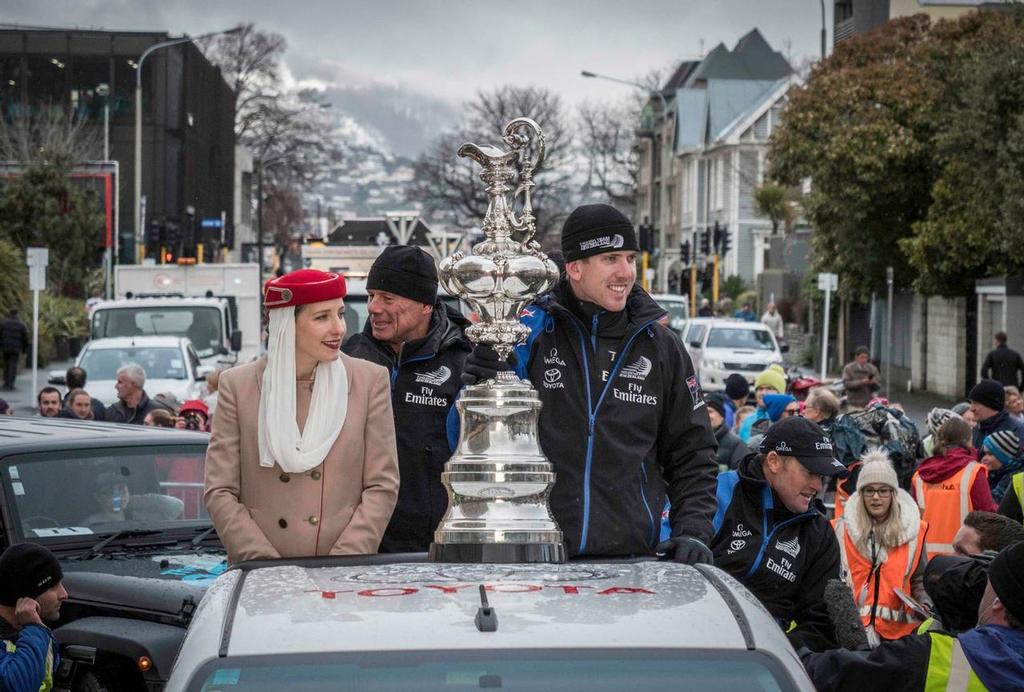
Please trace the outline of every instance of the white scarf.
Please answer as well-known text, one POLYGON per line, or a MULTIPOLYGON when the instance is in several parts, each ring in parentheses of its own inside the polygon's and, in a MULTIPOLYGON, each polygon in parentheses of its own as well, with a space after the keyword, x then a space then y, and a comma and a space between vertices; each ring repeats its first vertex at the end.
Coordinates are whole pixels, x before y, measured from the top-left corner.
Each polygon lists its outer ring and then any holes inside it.
POLYGON ((348 385, 346 369, 341 359, 317 363, 311 400, 304 430, 300 433, 297 422, 295 344, 296 337, 294 307, 270 309, 267 367, 263 375, 259 407, 259 464, 264 467, 272 467, 275 462, 287 473, 303 473, 323 463, 341 430, 347 414, 348 385))

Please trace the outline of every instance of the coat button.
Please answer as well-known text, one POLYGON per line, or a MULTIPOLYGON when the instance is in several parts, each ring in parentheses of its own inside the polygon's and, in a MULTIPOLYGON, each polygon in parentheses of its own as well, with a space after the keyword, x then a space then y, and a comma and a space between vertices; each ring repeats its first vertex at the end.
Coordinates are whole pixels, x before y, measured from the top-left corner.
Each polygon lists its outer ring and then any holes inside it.
POLYGON ((287 473, 281 473, 279 477, 279 481, 286 483, 290 481, 290 475, 287 473))
POLYGON ((311 516, 308 518, 308 522, 312 525, 317 525, 320 519, 316 516, 311 516))
POLYGON ((313 480, 320 480, 322 476, 322 474, 320 470, 313 470, 310 475, 313 480))
POLYGON ((284 518, 280 518, 278 522, 279 526, 283 529, 287 528, 287 522, 284 518))

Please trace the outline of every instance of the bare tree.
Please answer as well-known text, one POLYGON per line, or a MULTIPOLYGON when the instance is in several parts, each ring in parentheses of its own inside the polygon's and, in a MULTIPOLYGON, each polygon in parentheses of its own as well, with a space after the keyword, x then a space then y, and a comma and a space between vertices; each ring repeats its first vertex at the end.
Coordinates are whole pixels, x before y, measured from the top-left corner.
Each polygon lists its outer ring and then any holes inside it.
POLYGON ((455 226, 464 229, 478 227, 483 219, 488 203, 483 183, 479 180, 480 168, 470 160, 458 157, 456 152, 461 144, 470 142, 482 145, 499 143, 502 130, 508 122, 517 117, 530 117, 538 123, 545 135, 546 159, 536 176, 532 200, 537 222, 538 240, 559 226, 569 211, 572 143, 568 119, 558 96, 544 89, 504 86, 490 92, 480 92, 470 105, 468 120, 455 132, 442 135, 416 162, 414 181, 408 194, 409 199, 423 203, 425 211, 448 217, 455 226))
POLYGON ((303 213, 302 204, 298 194, 290 185, 271 185, 266 192, 263 210, 263 217, 269 237, 272 238, 279 257, 284 256, 296 239, 296 229, 303 220, 303 213))
POLYGON ((586 161, 587 171, 585 190, 590 195, 596 193, 628 215, 632 215, 635 205, 638 174, 638 154, 635 144, 635 127, 639 112, 629 105, 606 105, 591 103, 583 103, 578 107, 579 139, 580 156, 586 161))
POLYGON ((50 164, 65 168, 84 162, 102 159, 102 142, 100 132, 84 119, 77 119, 60 107, 39 108, 32 116, 13 119, 10 123, 0 118, 0 160, 16 161, 26 165, 37 163, 50 164))

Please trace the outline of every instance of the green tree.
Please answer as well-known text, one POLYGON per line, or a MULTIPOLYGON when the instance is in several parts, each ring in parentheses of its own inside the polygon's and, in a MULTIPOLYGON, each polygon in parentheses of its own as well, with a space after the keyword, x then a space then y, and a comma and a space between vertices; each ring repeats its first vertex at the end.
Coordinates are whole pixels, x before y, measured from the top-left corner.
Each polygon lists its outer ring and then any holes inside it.
POLYGON ((1009 13, 979 13, 953 24, 936 27, 937 41, 956 45, 956 59, 945 63, 947 70, 945 95, 934 115, 940 125, 934 142, 939 169, 932 191, 932 202, 926 218, 914 224, 914 235, 900 242, 916 275, 914 287, 923 293, 953 296, 970 294, 975 280, 984 276, 1019 275, 1024 271, 1024 253, 1020 252, 1024 231, 1024 14, 1018 9, 1009 13))
POLYGON ((789 191, 783 186, 773 183, 766 183, 756 189, 754 193, 754 200, 759 214, 768 218, 772 225, 772 234, 777 234, 780 226, 788 233, 792 228, 796 220, 797 214, 789 191))
POLYGON ((863 299, 885 286, 885 265, 894 264, 900 283, 907 284, 908 264, 898 240, 911 236, 913 223, 925 217, 936 172, 932 146, 935 124, 931 114, 942 95, 941 85, 920 60, 923 46, 929 43, 929 19, 924 14, 892 21, 883 28, 840 43, 832 56, 818 64, 804 87, 792 90, 783 122, 772 138, 770 146, 770 177, 785 185, 796 185, 810 177, 812 189, 802 202, 815 231, 812 241, 814 270, 842 273, 840 292, 853 299, 863 299))

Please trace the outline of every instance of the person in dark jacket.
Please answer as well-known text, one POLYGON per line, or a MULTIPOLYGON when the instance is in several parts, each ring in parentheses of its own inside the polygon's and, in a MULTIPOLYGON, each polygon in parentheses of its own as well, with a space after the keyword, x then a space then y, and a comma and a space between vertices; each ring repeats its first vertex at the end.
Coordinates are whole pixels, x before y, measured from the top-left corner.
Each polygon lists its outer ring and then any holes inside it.
POLYGON ((981 368, 981 378, 995 380, 1006 386, 1011 386, 1021 389, 1024 385, 1024 358, 1017 352, 1007 346, 1007 334, 1001 331, 994 334, 994 349, 987 354, 981 368))
POLYGON ((20 543, 6 549, 0 557, 0 653, 0 690, 15 692, 33 692, 52 689, 53 675, 59 664, 58 645, 48 625, 58 622, 61 604, 69 597, 62 583, 63 574, 59 562, 48 549, 33 543, 20 543))
POLYGON ((389 246, 375 260, 367 276, 368 317, 364 330, 347 341, 342 348, 346 354, 373 362, 389 369, 401 483, 396 507, 382 539, 380 552, 426 552, 448 505, 448 496, 439 478, 451 454, 446 431, 446 420, 460 390, 463 366, 472 346, 463 333, 469 322, 460 313, 437 299, 438 278, 434 261, 421 248, 409 246, 389 246))
POLYGON ((0 352, 3 356, 4 364, 4 390, 14 391, 19 359, 24 354, 28 352, 29 342, 29 334, 27 326, 20 320, 16 309, 11 309, 6 317, 0 324, 0 352))
POLYGON ((737 470, 719 474, 717 495, 718 507, 714 519, 715 535, 711 544, 716 566, 734 576, 757 597, 786 631, 794 647, 805 646, 818 652, 836 646, 834 629, 828 617, 824 594, 828 579, 840 579, 840 550, 835 533, 824 513, 824 507, 816 497, 821 491, 824 478, 846 475, 846 468, 834 457, 832 443, 819 426, 802 417, 788 417, 773 425, 762 439, 759 452, 743 458, 737 470))
POLYGON ((720 471, 735 470, 742 459, 751 453, 751 449, 730 429, 726 422, 726 415, 729 403, 725 395, 721 394, 710 394, 706 396, 709 417, 718 445, 717 460, 720 471))
POLYGON ((973 445, 977 450, 981 450, 984 439, 996 432, 1006 430, 1016 433, 1019 439, 1024 439, 1024 423, 1010 415, 1005 409, 1005 391, 1003 385, 997 381, 989 379, 984 379, 977 383, 969 392, 970 410, 978 424, 974 425, 973 440, 973 445))
MULTIPOLYGON (((657 322, 665 313, 635 281, 638 246, 632 222, 611 206, 600 204, 580 206, 569 215, 562 229, 562 248, 566 261, 566 275, 554 289, 525 310, 520 320, 530 329, 529 339, 515 350, 517 374, 532 381, 542 403, 539 419, 539 442, 558 476, 551 495, 551 507, 572 556, 600 556, 660 553, 683 563, 710 563, 709 542, 714 511, 715 455, 716 443, 694 368, 678 337, 657 322), (660 514, 668 492, 672 537, 659 544, 660 514)), ((503 366, 491 347, 477 346, 466 363, 467 379, 487 379, 503 366)))
POLYGON ((152 411, 165 408, 155 401, 149 398, 144 389, 146 374, 142 367, 133 363, 121 367, 117 370, 115 387, 117 392, 118 401, 106 409, 106 421, 110 422, 143 425, 146 415, 152 411))
POLYGON ((817 653, 804 650, 799 652, 809 676, 819 692, 861 692, 865 690, 885 689, 889 692, 914 692, 946 689, 1007 691, 1024 689, 1024 546, 1023 542, 1000 551, 989 567, 987 584, 979 606, 977 626, 955 636, 939 631, 911 635, 894 641, 884 642, 868 653, 839 650, 817 653))
MULTIPOLYGON (((79 389, 86 389, 87 374, 83 367, 73 366, 66 371, 65 382, 69 393, 65 397, 63 405, 66 409, 70 405, 69 398, 72 391, 79 389)), ((97 398, 90 396, 90 400, 92 411, 92 420, 101 421, 106 421, 105 413, 106 409, 102 402, 97 398)))

